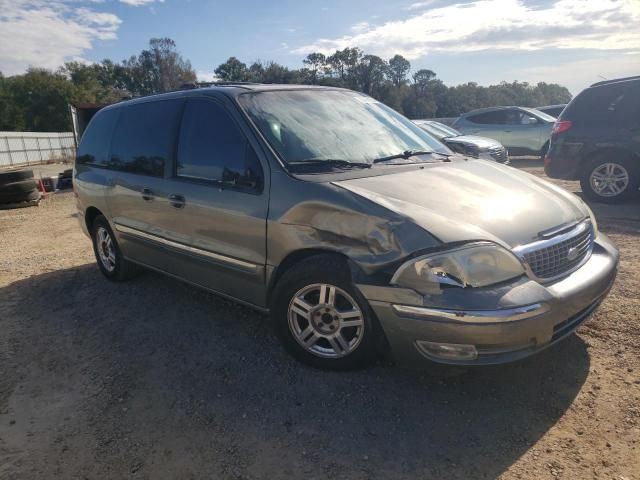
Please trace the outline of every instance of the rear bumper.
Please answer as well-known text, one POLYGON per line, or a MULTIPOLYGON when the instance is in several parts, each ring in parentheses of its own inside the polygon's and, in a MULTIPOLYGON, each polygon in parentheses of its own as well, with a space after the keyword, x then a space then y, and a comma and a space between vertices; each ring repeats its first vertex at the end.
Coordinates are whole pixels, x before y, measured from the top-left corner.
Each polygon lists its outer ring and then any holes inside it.
POLYGON ((618 261, 618 252, 606 237, 599 234, 592 256, 581 268, 554 284, 545 286, 533 281, 520 282, 511 292, 487 290, 486 295, 495 295, 495 308, 478 310, 427 306, 427 299, 423 298, 421 304, 417 304, 416 297, 401 289, 394 301, 392 292, 383 293, 379 290, 360 286, 376 314, 389 342, 394 357, 397 361, 414 363, 429 360, 441 363, 461 365, 474 365, 506 363, 526 357, 544 349, 573 333, 596 309, 609 291, 615 279, 618 261), (464 351, 469 355, 454 356, 442 353, 442 349, 464 351), (505 298, 518 298, 520 305, 504 305, 505 298))
POLYGON ((567 142, 563 139, 555 141, 552 139, 550 147, 545 158, 544 164, 545 174, 551 178, 570 180, 578 180, 580 177, 580 169, 582 160, 583 148, 583 143, 573 143, 567 142))

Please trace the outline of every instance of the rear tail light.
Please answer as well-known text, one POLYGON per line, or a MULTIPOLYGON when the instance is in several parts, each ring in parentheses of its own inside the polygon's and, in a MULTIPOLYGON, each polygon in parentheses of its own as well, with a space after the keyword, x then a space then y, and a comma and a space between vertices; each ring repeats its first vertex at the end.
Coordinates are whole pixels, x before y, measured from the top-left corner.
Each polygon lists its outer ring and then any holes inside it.
POLYGON ((564 132, 570 129, 572 125, 572 122, 567 120, 563 120, 561 121, 556 121, 554 125, 552 130, 552 134, 559 134, 564 132))

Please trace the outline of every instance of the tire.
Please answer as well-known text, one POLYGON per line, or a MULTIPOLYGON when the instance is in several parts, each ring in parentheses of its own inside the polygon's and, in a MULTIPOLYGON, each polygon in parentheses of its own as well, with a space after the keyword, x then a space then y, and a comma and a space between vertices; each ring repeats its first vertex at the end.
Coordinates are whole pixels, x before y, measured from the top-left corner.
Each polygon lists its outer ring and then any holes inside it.
POLYGON ((12 193, 7 194, 0 192, 0 203, 19 203, 29 201, 38 200, 40 197, 40 191, 36 189, 28 192, 24 192, 12 193))
POLYGON ((353 284, 348 267, 342 259, 329 255, 318 255, 303 261, 289 269, 279 281, 274 292, 272 314, 272 322, 277 335, 284 346, 296 359, 312 367, 330 370, 343 370, 361 367, 371 363, 378 352, 377 346, 382 332, 368 303, 353 284), (310 345, 306 348, 303 344, 305 338, 310 345), (321 294, 325 296, 325 301, 320 301, 321 294), (333 291, 333 301, 331 301, 331 291, 333 291))
POLYGON ((603 152, 595 156, 585 165, 580 181, 583 194, 590 200, 597 202, 614 204, 624 202, 637 194, 640 183, 640 162, 628 156, 622 156, 617 152, 603 152))
POLYGON ((32 190, 37 189, 37 185, 34 179, 27 179, 25 180, 17 181, 0 185, 0 194, 18 194, 31 192, 32 190))
POLYGON ((135 265, 125 259, 124 258, 119 247, 115 236, 106 218, 102 215, 98 215, 94 220, 91 228, 93 248, 97 263, 100 270, 105 277, 112 281, 125 281, 134 276, 137 270, 135 265))
POLYGON ((0 186, 11 183, 16 182, 25 181, 23 180, 33 179, 34 175, 32 170, 16 170, 18 171, 0 172, 0 186))

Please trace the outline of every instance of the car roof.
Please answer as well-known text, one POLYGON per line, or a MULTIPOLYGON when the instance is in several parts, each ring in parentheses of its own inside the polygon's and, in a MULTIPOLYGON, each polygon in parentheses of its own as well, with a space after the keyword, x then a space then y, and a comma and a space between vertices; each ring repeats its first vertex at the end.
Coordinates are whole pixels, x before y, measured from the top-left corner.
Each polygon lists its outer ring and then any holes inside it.
POLYGON ((488 107, 472 110, 459 116, 464 117, 471 115, 483 113, 503 110, 510 109, 530 109, 529 107, 511 106, 497 106, 495 107, 488 107))
POLYGON ((605 85, 614 84, 612 83, 631 82, 640 81, 640 76, 632 76, 628 77, 625 77, 597 82, 591 85, 589 88, 597 87, 605 85))
POLYGON ((325 90, 346 91, 350 90, 336 87, 312 85, 290 84, 266 84, 243 82, 231 82, 227 83, 213 83, 200 85, 194 84, 187 84, 182 88, 172 91, 126 99, 104 108, 106 109, 117 108, 128 105, 175 98, 181 98, 197 96, 222 94, 231 97, 236 97, 241 94, 249 92, 295 90, 325 90))
POLYGON ((564 107, 568 104, 557 104, 553 105, 549 105, 537 107, 533 107, 538 110, 542 109, 557 108, 564 107))

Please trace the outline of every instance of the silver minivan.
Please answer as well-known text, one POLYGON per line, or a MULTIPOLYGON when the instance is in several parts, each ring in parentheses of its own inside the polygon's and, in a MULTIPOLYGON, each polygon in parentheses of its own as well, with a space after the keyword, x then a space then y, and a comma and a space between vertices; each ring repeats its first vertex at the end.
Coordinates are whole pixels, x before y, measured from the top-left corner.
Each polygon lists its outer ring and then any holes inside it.
POLYGON ((523 358, 569 336, 599 306, 615 279, 618 251, 599 230, 591 210, 577 197, 538 178, 497 163, 456 155, 406 118, 368 96, 343 89, 308 86, 229 84, 180 91, 126 101, 100 110, 90 122, 79 147, 73 178, 82 227, 92 239, 99 270, 110 280, 125 280, 141 267, 161 272, 269 313, 275 329, 286 348, 297 358, 318 368, 343 369, 365 364, 384 352, 409 363, 424 360, 450 364, 494 364, 523 358))

